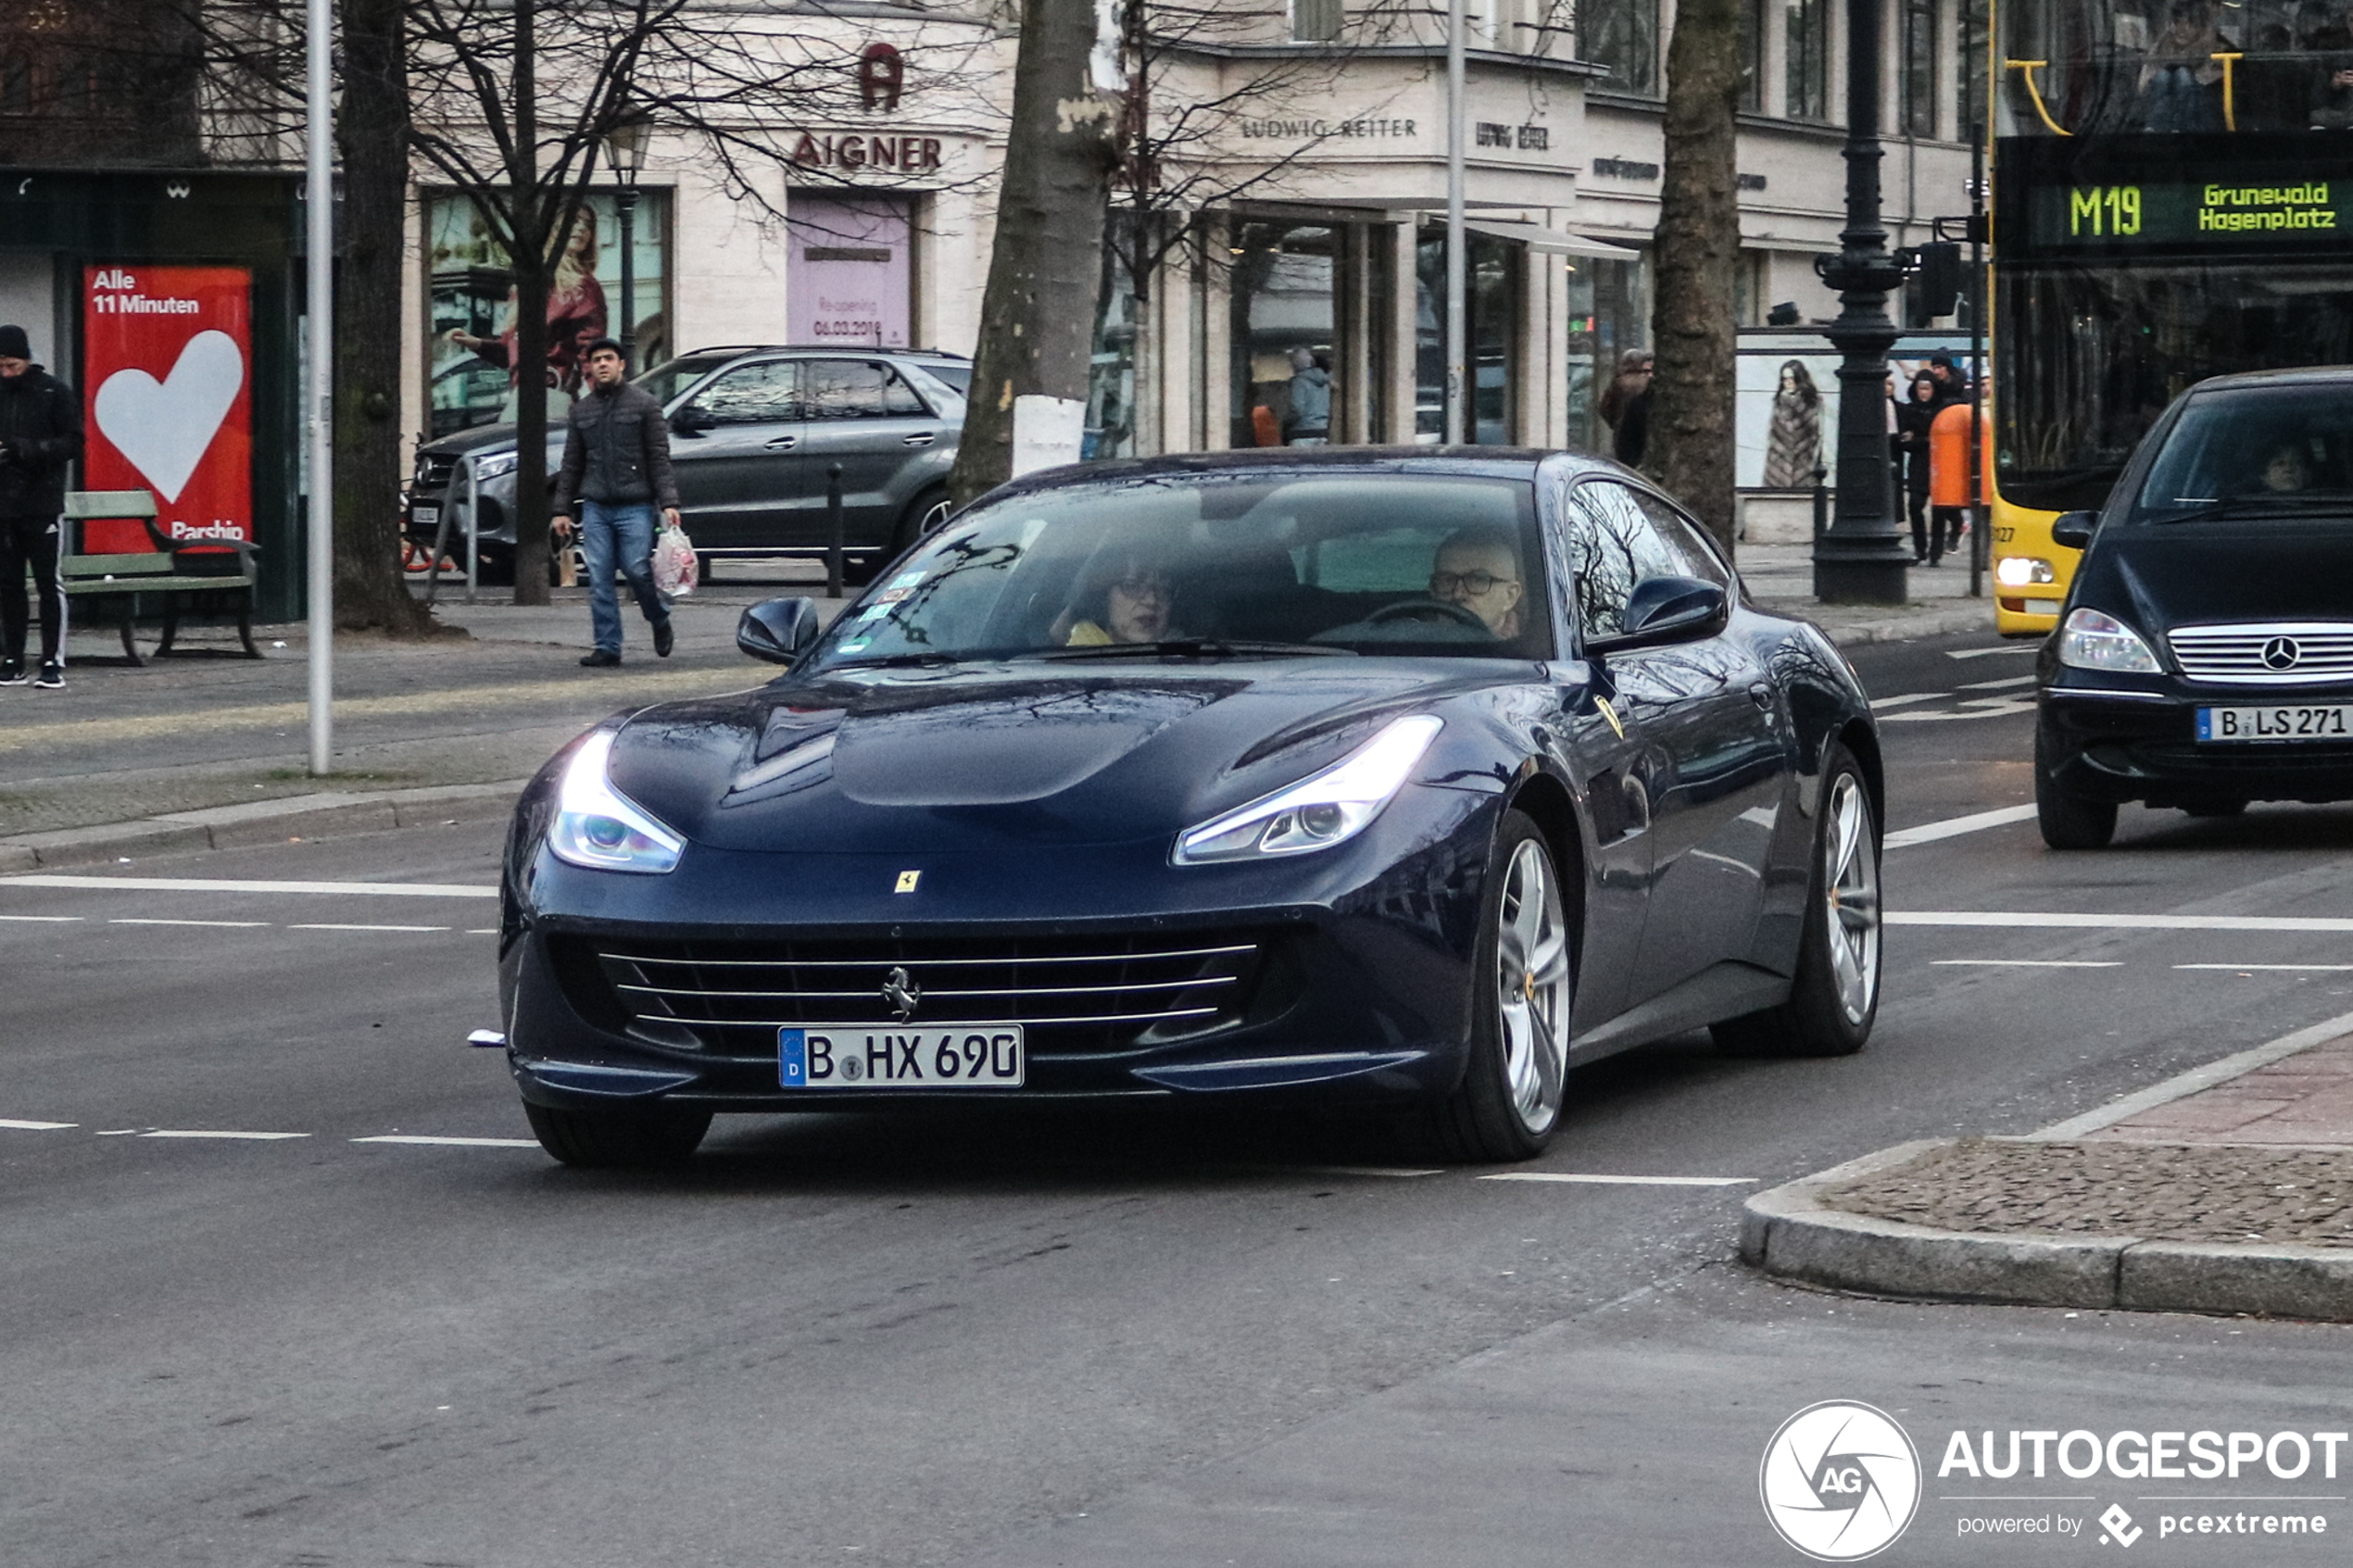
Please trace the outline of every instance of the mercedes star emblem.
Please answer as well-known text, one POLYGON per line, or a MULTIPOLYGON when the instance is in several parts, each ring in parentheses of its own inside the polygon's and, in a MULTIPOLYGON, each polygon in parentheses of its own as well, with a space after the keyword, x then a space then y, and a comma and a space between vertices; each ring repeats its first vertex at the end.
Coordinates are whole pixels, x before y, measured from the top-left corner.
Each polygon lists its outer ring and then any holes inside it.
POLYGON ((2270 639, 2263 645, 2260 654, 2261 660, 2268 669, 2278 671, 2293 669, 2299 662, 2301 651, 2299 645, 2293 637, 2276 636, 2270 639))
POLYGON ((922 989, 904 967, 893 967, 881 986, 881 996, 892 1010, 897 1021, 903 1023, 912 1019, 921 998, 922 989))

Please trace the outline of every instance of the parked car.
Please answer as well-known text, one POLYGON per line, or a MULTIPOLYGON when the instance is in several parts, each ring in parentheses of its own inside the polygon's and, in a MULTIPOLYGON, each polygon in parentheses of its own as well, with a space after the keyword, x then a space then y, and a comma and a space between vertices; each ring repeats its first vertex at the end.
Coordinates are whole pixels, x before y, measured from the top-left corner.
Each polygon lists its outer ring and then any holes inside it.
MULTIPOLYGON (((970 361, 938 353, 773 347, 729 347, 696 350, 652 368, 635 380, 662 406, 672 427, 672 453, 686 530, 702 558, 824 554, 828 546, 828 470, 840 464, 848 575, 855 583, 946 516, 946 483, 961 433, 970 361)), ((450 554, 462 559, 467 505, 480 494, 479 540, 486 576, 500 581, 511 571, 517 458, 514 426, 502 424, 464 431, 420 446, 407 501, 406 529, 426 548, 447 514, 450 554)), ((546 466, 551 479, 563 453, 564 424, 551 416, 546 466)))
POLYGON ((1879 999, 1881 756, 1865 692, 1818 628, 1757 608, 1698 524, 1629 471, 1563 454, 1419 448, 1291 449, 1051 470, 1000 488, 919 545, 822 633, 812 600, 774 599, 744 612, 738 646, 786 670, 766 687, 622 715, 563 749, 522 794, 502 867, 498 955, 504 1045, 533 1127, 556 1159, 593 1166, 684 1158, 717 1112, 885 1108, 967 1098, 1285 1097, 1403 1108, 1459 1159, 1528 1159, 1557 1132, 1569 1067, 1702 1025, 1760 1053, 1847 1054, 1866 1043, 1879 999))
POLYGON ((2185 392, 2149 431, 2102 511, 2064 513, 2052 528, 2057 543, 2083 550, 2059 624, 2040 653, 2035 771, 2038 824, 2052 848, 2098 848, 2112 840, 2121 802, 2183 809, 2195 816, 2233 816, 2253 800, 2353 800, 2353 369, 2322 369, 2216 377, 2185 392))

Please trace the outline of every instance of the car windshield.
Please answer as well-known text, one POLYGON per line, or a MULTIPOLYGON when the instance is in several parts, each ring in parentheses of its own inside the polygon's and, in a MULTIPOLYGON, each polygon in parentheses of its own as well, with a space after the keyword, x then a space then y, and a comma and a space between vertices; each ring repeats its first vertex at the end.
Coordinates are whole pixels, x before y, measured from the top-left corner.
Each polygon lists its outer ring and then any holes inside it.
POLYGON ((1538 659, 1553 651, 1530 482, 1518 479, 1355 471, 1261 470, 1239 475, 1155 475, 1043 489, 982 506, 956 520, 837 621, 816 651, 815 667, 1015 657, 1107 661, 1130 654, 1211 658, 1297 652, 1538 659))
POLYGON ((2353 505, 2353 383, 2232 389, 2194 397, 2166 437, 2131 512, 2130 521, 2160 523, 2221 516, 2289 516, 2353 505))
POLYGON ((685 355, 655 366, 634 379, 635 384, 666 408, 675 395, 731 360, 734 355, 685 355))

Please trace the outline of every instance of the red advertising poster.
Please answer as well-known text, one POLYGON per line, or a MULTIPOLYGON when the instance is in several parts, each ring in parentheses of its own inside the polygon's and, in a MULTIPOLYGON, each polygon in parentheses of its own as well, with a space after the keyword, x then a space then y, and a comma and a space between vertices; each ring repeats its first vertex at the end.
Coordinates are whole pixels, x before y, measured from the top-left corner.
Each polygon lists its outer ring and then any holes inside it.
MULTIPOLYGON (((83 390, 87 433, 82 484, 90 490, 147 489, 156 499, 157 526, 170 539, 193 541, 253 538, 251 463, 251 273, 240 268, 131 265, 85 268, 83 390)), ((139 522, 94 521, 85 526, 82 553, 130 553, 153 547, 139 522)))

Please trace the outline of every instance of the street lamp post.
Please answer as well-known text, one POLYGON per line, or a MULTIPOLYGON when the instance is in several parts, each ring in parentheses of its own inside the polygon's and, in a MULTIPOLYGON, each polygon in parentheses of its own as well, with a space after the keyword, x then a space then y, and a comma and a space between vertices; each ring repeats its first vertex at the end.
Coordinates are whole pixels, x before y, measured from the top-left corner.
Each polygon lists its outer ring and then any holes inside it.
POLYGON ((635 293, 634 279, 635 216, 638 199, 637 181, 642 168, 649 129, 645 119, 632 113, 616 123, 606 138, 609 159, 620 185, 616 200, 619 223, 621 313, 618 338, 623 347, 624 363, 634 365, 635 293))
POLYGON ((1838 256, 1817 258, 1818 272, 1840 295, 1843 310, 1825 333, 1844 357, 1838 371, 1841 393, 1836 454, 1836 499, 1831 525, 1815 542, 1814 586, 1817 598, 1836 603, 1904 604, 1910 555, 1894 512, 1887 425, 1887 354, 1898 333, 1887 311, 1887 294, 1904 281, 1904 266, 1888 251, 1881 223, 1879 141, 1882 0, 1848 0, 1846 222, 1838 256))

